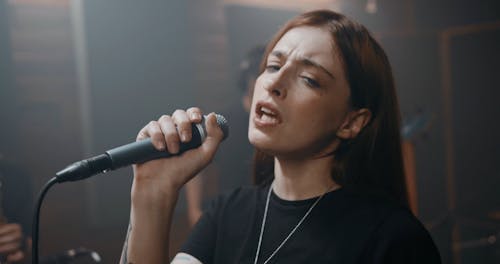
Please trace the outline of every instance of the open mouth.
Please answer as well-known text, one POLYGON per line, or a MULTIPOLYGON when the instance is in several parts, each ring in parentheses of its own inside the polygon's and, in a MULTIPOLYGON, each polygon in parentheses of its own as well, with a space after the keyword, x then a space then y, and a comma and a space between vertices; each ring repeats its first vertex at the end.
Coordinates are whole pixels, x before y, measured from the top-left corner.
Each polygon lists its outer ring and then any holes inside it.
POLYGON ((281 122, 279 113, 275 108, 268 104, 262 103, 258 103, 256 106, 256 120, 259 125, 275 125, 280 123, 281 122))

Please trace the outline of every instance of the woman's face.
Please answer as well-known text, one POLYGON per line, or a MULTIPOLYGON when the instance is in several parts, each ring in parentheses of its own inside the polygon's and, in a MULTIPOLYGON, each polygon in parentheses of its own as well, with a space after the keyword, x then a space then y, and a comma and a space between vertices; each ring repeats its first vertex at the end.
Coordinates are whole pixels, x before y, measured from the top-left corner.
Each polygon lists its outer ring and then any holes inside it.
POLYGON ((323 29, 312 27, 298 27, 290 30, 279 40, 267 58, 265 71, 258 77, 255 86, 250 115, 248 136, 250 141, 254 146, 271 155, 296 159, 313 158, 332 152, 337 146, 339 142, 336 133, 349 111, 349 103, 350 91, 339 55, 334 48, 333 41, 329 32, 323 29))

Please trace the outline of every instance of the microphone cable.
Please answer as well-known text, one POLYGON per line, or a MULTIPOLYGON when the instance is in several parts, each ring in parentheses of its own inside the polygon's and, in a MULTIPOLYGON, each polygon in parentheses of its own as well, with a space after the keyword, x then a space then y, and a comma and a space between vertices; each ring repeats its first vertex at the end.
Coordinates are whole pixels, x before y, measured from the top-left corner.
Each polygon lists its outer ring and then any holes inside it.
POLYGON ((59 182, 57 177, 53 177, 44 185, 39 194, 36 203, 35 212, 33 216, 32 231, 32 264, 38 264, 39 262, 39 254, 38 249, 39 249, 38 245, 39 239, 39 223, 40 209, 43 202, 45 196, 49 189, 54 185, 59 182))

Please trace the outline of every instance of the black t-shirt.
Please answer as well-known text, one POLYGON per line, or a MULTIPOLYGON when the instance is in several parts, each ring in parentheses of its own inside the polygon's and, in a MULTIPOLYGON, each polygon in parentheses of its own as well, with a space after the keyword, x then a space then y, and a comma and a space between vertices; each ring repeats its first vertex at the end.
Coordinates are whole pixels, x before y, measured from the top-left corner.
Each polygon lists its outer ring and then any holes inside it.
MULTIPOLYGON (((441 263, 439 253, 429 234, 417 219, 406 209, 391 203, 383 198, 362 194, 344 189, 340 189, 328 193, 322 198, 292 236, 268 263, 339 263, 343 264, 356 263, 441 263)), ((218 263, 254 263, 261 225, 269 186, 240 188, 215 200, 201 218, 180 251, 195 257, 205 264, 218 263)), ((263 263, 282 242, 316 200, 316 198, 299 201, 284 201, 272 193, 258 263, 263 263)))

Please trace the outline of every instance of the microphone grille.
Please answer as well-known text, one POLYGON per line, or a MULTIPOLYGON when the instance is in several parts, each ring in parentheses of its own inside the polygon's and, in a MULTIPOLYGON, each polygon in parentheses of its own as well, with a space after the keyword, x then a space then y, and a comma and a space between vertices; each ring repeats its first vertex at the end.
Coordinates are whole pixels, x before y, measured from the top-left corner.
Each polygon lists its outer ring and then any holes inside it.
POLYGON ((219 114, 216 114, 216 119, 218 124, 222 131, 224 136, 223 139, 223 140, 227 138, 229 134, 229 128, 227 119, 223 116, 219 114))

